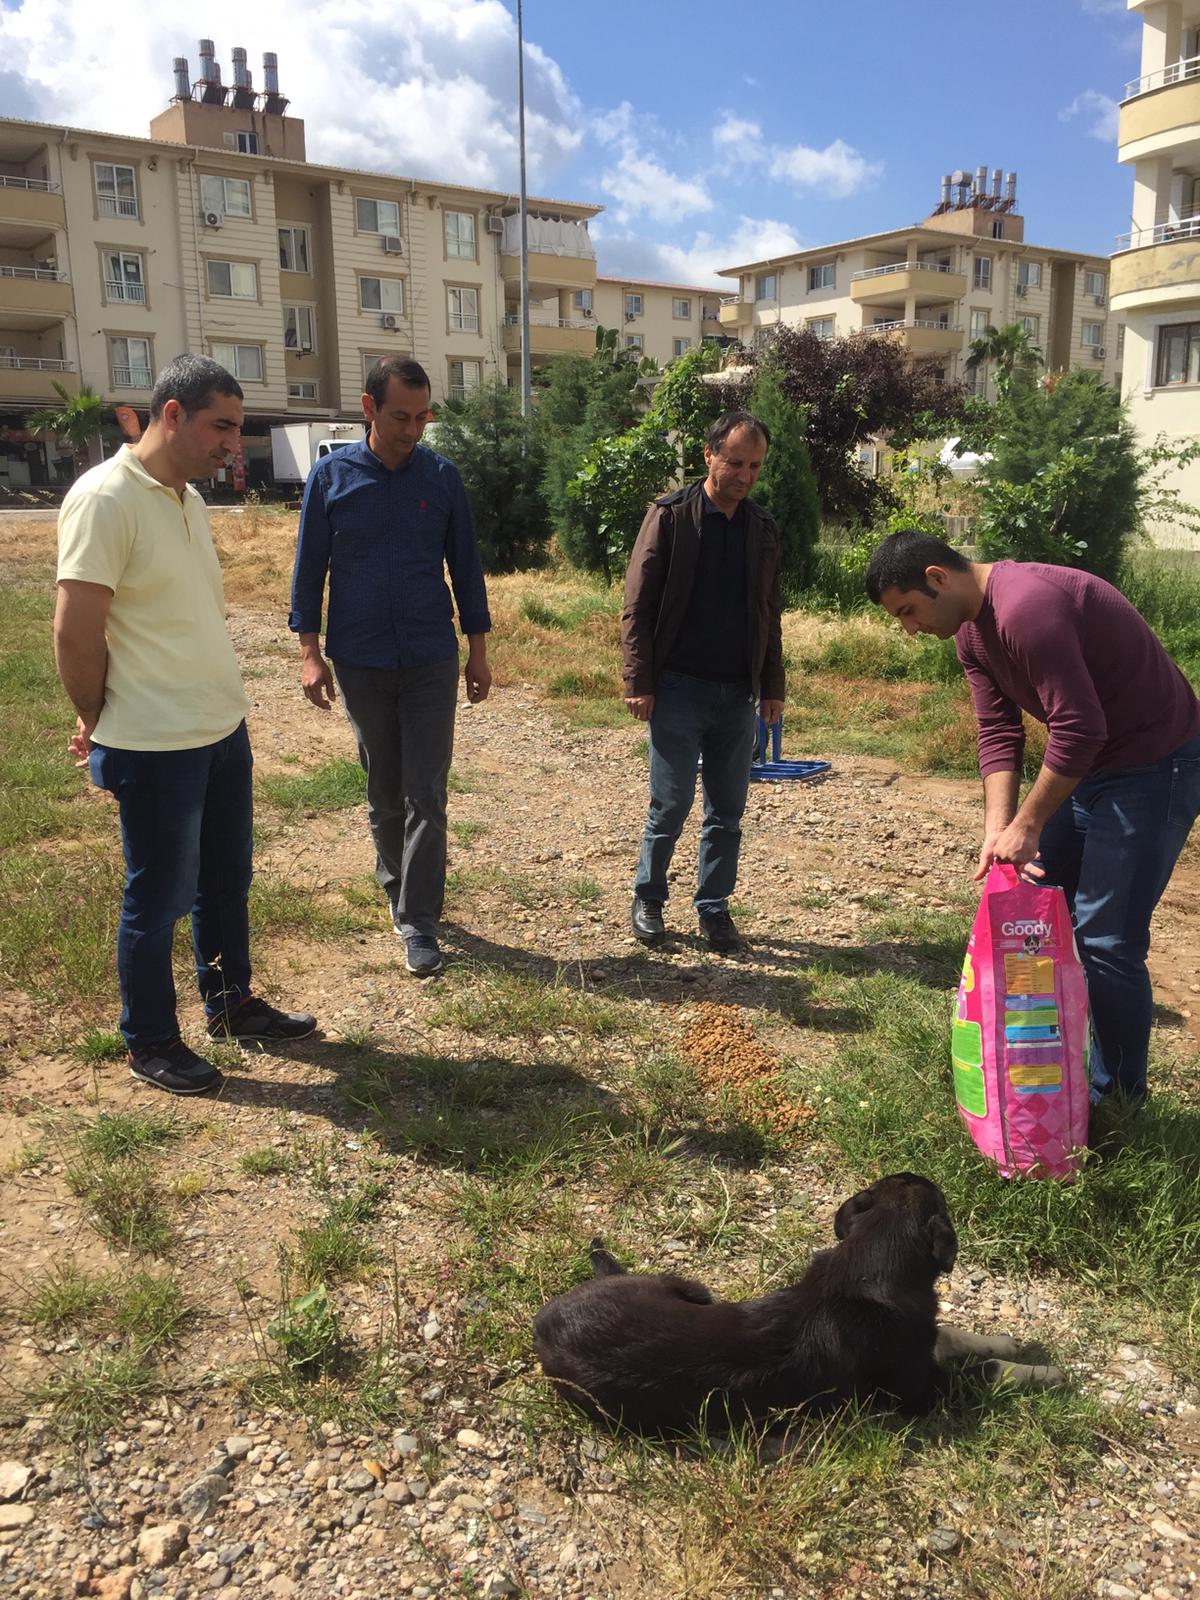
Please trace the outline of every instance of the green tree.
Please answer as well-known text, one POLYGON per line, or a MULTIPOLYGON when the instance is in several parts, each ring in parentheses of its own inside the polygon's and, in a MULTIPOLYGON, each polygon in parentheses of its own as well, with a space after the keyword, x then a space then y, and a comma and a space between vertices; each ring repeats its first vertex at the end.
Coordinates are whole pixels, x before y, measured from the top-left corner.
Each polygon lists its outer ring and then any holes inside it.
POLYGON ((667 488, 679 470, 676 447, 656 421, 649 418, 624 433, 599 439, 587 450, 567 488, 565 518, 558 531, 564 552, 575 565, 602 573, 608 581, 627 561, 648 503, 667 488))
POLYGON ((597 332, 598 347, 594 357, 560 356, 549 364, 544 384, 540 387, 536 415, 536 429, 543 460, 543 493, 554 529, 561 529, 567 517, 567 489, 589 447, 602 437, 633 427, 642 410, 636 363, 600 340, 607 330, 597 332))
POLYGON ((534 422, 521 416, 519 395, 498 377, 471 390, 465 400, 452 402, 439 410, 437 421, 437 449, 457 465, 466 487, 485 570, 495 573, 517 570, 544 562, 551 529, 541 488, 544 460, 534 422))
POLYGON ((965 365, 967 370, 974 371, 988 364, 993 367, 997 397, 1001 402, 1007 401, 1015 389, 1029 389, 1032 385, 1036 374, 1044 365, 1044 356, 1028 332, 1014 321, 999 329, 989 324, 983 335, 971 341, 965 365))
POLYGON ((725 407, 718 386, 704 381, 704 376, 718 370, 721 354, 716 346, 702 344, 670 362, 655 387, 649 415, 663 428, 675 436, 684 476, 699 476, 705 471, 703 447, 710 426, 725 407))
POLYGON ((780 367, 769 360, 761 365, 750 399, 750 409, 765 423, 772 437, 754 496, 772 514, 781 532, 781 578, 785 595, 793 599, 809 580, 814 550, 822 527, 820 502, 806 439, 806 414, 785 398, 780 367))
POLYGON ((75 460, 77 471, 85 470, 89 463, 93 446, 99 448, 104 408, 103 398, 86 383, 73 396, 59 381, 53 380, 53 386, 61 402, 29 415, 27 425, 31 432, 52 433, 68 445, 75 460))

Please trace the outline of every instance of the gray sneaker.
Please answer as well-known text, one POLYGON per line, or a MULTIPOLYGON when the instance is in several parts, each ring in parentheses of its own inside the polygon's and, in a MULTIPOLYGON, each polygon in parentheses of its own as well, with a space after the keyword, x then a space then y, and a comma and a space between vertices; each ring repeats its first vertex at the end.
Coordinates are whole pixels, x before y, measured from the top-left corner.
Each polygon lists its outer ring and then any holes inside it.
POLYGON ((445 964, 436 938, 429 935, 413 935, 406 940, 406 964, 408 972, 419 977, 429 977, 440 971, 445 964))

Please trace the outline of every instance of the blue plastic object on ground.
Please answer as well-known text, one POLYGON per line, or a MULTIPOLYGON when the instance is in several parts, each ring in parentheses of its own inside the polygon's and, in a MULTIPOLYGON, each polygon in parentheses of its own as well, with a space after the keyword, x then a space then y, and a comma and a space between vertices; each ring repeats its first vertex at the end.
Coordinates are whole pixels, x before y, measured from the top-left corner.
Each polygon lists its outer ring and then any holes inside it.
POLYGON ((758 721, 756 752, 750 771, 751 781, 809 781, 832 769, 828 761, 809 761, 783 760, 781 756, 783 722, 781 717, 769 727, 760 717, 758 721), (768 732, 770 736, 771 759, 767 760, 768 732))

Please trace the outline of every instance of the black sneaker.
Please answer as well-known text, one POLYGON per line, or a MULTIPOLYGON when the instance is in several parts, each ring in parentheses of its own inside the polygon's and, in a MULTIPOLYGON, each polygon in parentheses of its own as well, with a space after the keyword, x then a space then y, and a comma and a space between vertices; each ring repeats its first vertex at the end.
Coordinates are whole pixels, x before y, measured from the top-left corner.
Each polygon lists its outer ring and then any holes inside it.
POLYGON ((430 977, 441 971, 444 965, 444 961, 437 939, 431 935, 416 934, 406 938, 406 966, 409 973, 418 977, 430 977))
POLYGON ((207 1031, 210 1037, 238 1042, 268 1042, 294 1041, 308 1037, 315 1031, 317 1023, 315 1016, 305 1013, 287 1013, 271 1006, 258 997, 250 996, 230 1013, 223 1013, 208 1020, 207 1031))
POLYGON ((700 933, 714 952, 725 954, 733 953, 743 948, 743 942, 732 918, 727 909, 715 912, 702 913, 699 918, 700 933))
POLYGON ((200 1094, 220 1087, 224 1080, 220 1070, 190 1049, 180 1038, 165 1043, 131 1047, 128 1056, 129 1070, 135 1078, 171 1093, 181 1095, 200 1094))
POLYGON ((630 915, 631 926, 635 937, 641 942, 648 945, 660 944, 665 938, 666 934, 662 905, 634 895, 630 915))

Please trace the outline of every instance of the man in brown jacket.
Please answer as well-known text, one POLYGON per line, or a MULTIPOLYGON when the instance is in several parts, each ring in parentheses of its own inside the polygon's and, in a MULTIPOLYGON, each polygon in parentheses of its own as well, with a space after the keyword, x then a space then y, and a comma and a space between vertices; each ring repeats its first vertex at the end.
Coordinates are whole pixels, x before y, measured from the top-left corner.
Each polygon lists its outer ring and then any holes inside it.
POLYGON ((727 905, 736 881, 741 832, 756 731, 756 707, 768 724, 781 717, 784 692, 781 632, 780 539, 774 520, 748 498, 762 468, 770 436, 764 424, 747 411, 730 411, 714 422, 705 445, 706 479, 662 498, 647 509, 627 570, 622 629, 624 697, 633 716, 649 723, 650 801, 634 889, 630 921, 636 938, 651 946, 665 939, 663 912, 673 851, 693 803, 699 762, 704 798, 695 903, 701 933, 713 950, 728 954, 741 944, 727 905))

